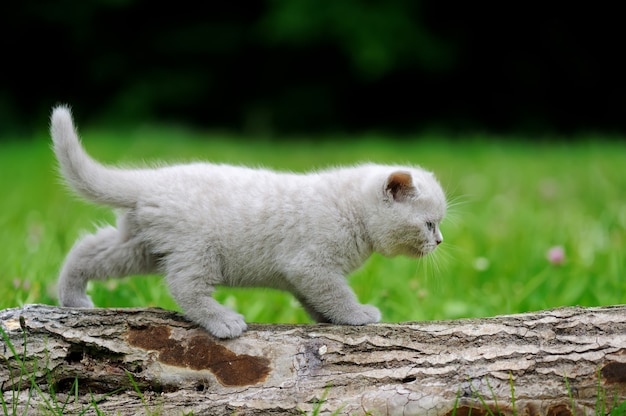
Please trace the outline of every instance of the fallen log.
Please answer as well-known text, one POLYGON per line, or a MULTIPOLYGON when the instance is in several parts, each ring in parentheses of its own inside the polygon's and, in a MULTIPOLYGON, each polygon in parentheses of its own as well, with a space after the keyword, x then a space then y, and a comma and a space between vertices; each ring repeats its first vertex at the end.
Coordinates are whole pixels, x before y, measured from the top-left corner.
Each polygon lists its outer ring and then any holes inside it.
POLYGON ((29 305, 0 311, 2 338, 0 342, 0 384, 3 394, 3 405, 21 415, 27 407, 37 411, 60 409, 67 414, 116 414, 211 415, 323 414, 420 415, 566 415, 598 414, 597 409, 608 411, 626 400, 626 306, 586 308, 572 307, 490 318, 373 325, 358 327, 326 325, 253 325, 241 338, 220 341, 175 312, 158 309, 72 309, 41 305, 29 305))

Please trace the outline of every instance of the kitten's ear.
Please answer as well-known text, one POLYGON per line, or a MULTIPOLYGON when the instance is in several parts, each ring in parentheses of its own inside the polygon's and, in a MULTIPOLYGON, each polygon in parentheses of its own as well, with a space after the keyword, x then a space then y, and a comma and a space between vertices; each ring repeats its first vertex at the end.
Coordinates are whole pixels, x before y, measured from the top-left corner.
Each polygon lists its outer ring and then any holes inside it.
POLYGON ((408 197, 416 195, 417 191, 413 184, 412 178, 409 172, 403 171, 397 171, 390 174, 387 179, 385 186, 385 194, 391 196, 394 201, 400 202, 404 200, 408 197))

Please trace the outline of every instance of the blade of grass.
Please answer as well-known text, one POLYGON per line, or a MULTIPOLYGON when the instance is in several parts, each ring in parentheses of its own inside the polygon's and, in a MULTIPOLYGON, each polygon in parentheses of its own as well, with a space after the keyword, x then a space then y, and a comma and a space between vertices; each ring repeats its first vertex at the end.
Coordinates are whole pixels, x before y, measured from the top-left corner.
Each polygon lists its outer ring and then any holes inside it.
MULTIPOLYGON (((458 407, 459 400, 461 392, 459 387, 459 390, 458 388, 457 393, 452 411, 451 416, 456 416, 456 412, 458 407)), ((471 415, 471 410, 470 413, 471 415)))
POLYGON ((499 414, 501 413, 499 407, 498 403, 497 398, 490 384, 488 376, 487 378, 486 376, 486 380, 488 388, 493 398, 495 405, 496 413, 499 414))
POLYGON ((610 416, 622 416, 626 415, 626 401, 625 401, 620 404, 612 409, 610 413, 610 416))
POLYGON ((138 385, 132 376, 132 374, 127 370, 125 370, 126 373, 134 389, 137 393, 144 407, 145 411, 147 415, 152 415, 152 412, 151 412, 147 403, 144 398, 143 394, 140 390, 138 385))
MULTIPOLYGON (((72 395, 72 391, 75 387, 76 385, 76 393, 77 391, 78 381, 77 377, 76 377, 73 382, 69 392, 68 392, 67 396, 64 401, 63 404, 59 410, 60 414, 66 414, 66 411, 65 411, 67 407, 70 402, 72 395)), ((77 403, 77 400, 74 402, 77 403)))
MULTIPOLYGON (((116 389, 109 393, 103 395, 99 398, 96 398, 91 390, 89 390, 89 395, 90 393, 91 400, 90 404, 79 413, 79 416, 84 415, 92 406, 98 415, 105 415, 100 410, 97 405, 98 403, 115 394, 125 389, 124 386, 116 389)), ((76 390, 76 397, 78 401, 78 387, 76 390)))
MULTIPOLYGON (((12 414, 15 415, 17 402, 15 384, 15 378, 13 373, 13 369, 7 357, 3 355, 4 360, 5 359, 9 372, 9 376, 12 388, 12 414)), ((0 325, 0 332, 4 341, 7 345, 12 354, 15 359, 18 359, 16 351, 7 334, 0 325)), ((4 399, 4 394, 2 394, 2 400, 3 408, 5 415, 8 415, 8 411, 4 399)), ((17 391, 19 395, 19 386, 17 391)), ((21 374, 20 377, 21 380, 21 374)))
POLYGON ((512 411, 513 415, 517 415, 516 409, 515 398, 515 390, 512 376, 512 372, 509 372, 509 380, 511 391, 511 403, 512 411))
MULTIPOLYGON (((4 357, 6 361, 12 388, 12 414, 17 415, 17 410, 20 392, 22 391, 22 381, 26 372, 25 366, 26 346, 26 333, 24 329, 25 323, 20 319, 20 325, 22 328, 24 335, 24 351, 21 359, 19 356, 8 335, 0 325, 0 332, 2 337, 12 354, 14 358, 18 363, 20 370, 19 380, 17 382, 17 390, 15 387, 16 384, 12 366, 11 366, 8 358, 4 357)), ((29 392, 25 407, 24 414, 27 413, 32 395, 32 389, 29 389, 29 392)), ((4 395, 2 394, 3 409, 7 415, 6 406, 4 403, 4 395)))
MULTIPOLYGON (((478 398, 484 408, 490 416, 495 416, 492 411, 487 405, 486 402, 482 396, 478 391, 478 390, 474 389, 471 379, 470 380, 468 376, 469 386, 470 384, 470 389, 473 393, 476 398, 478 398)), ((471 412, 471 406, 470 408, 470 414, 471 412)))
MULTIPOLYGON (((46 396, 42 390, 39 386, 36 380, 35 375, 38 370, 38 364, 36 358, 33 363, 32 371, 27 373, 27 375, 31 383, 31 390, 33 389, 37 392, 39 397, 44 403, 46 409, 53 412, 54 411, 54 407, 46 397, 46 396)), ((26 352, 26 345, 25 350, 26 352)))
POLYGON ((569 383, 568 379, 566 375, 564 375, 566 386, 570 402, 572 416, 576 416, 576 410, 572 392, 569 383))
POLYGON ((606 391, 602 388, 601 383, 601 377, 600 370, 598 367, 597 374, 597 397, 595 411, 596 415, 603 415, 607 414, 605 407, 606 391))

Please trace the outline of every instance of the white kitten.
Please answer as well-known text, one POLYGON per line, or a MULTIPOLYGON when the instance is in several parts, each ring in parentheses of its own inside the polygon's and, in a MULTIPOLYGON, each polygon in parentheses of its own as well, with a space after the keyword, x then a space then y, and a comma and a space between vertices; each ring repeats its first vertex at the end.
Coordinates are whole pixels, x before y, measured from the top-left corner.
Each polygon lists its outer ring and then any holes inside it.
POLYGON ((54 108, 51 119, 51 133, 61 172, 71 187, 90 201, 121 208, 116 227, 109 226, 78 240, 68 255, 59 277, 59 297, 62 305, 73 307, 94 307, 85 291, 88 280, 151 273, 165 273, 171 293, 187 316, 217 337, 226 338, 239 336, 247 327, 243 317, 212 299, 215 285, 272 287, 292 292, 315 321, 340 324, 361 325, 380 321, 380 312, 376 307, 359 303, 344 277, 359 267, 375 251, 387 256, 404 255, 418 257, 431 253, 443 239, 438 227, 446 211, 445 195, 433 175, 417 167, 385 166, 371 164, 306 174, 278 173, 268 170, 200 163, 147 169, 122 169, 103 166, 89 157, 81 146, 68 107, 61 106, 54 108))

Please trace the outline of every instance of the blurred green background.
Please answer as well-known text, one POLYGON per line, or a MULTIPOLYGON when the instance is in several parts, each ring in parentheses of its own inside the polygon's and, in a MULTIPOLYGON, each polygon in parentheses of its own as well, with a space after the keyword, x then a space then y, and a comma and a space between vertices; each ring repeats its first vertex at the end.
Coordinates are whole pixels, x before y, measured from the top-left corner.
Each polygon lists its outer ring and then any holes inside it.
MULTIPOLYGON (((622 61, 624 39, 621 13, 598 6, 576 5, 456 3, 405 0, 373 1, 270 0, 254 2, 193 3, 138 0, 54 1, 7 2, 0 14, 0 41, 3 53, 0 68, 0 181, 4 193, 0 204, 0 308, 36 302, 56 303, 56 277, 66 252, 80 235, 115 219, 112 210, 80 202, 67 191, 58 179, 46 129, 51 106, 58 102, 71 104, 87 149, 100 161, 136 165, 144 161, 175 162, 201 160, 302 171, 365 161, 420 164, 438 175, 451 201, 450 215, 441 226, 446 240, 433 256, 420 260, 374 257, 350 279, 360 300, 378 305, 387 321, 485 316, 569 305, 606 305, 626 302, 626 205, 623 200, 626 188, 626 91, 622 61)), ((307 322, 307 317, 290 296, 272 290, 219 290, 217 298, 245 314, 251 322, 307 322)), ((97 306, 156 306, 176 308, 159 276, 95 283, 89 289, 97 306)))
POLYGON ((537 136, 601 131, 614 134, 626 132, 626 86, 622 58, 624 47, 623 15, 617 4, 562 4, 547 2, 508 3, 496 2, 444 2, 412 0, 363 1, 273 0, 204 3, 138 0, 33 0, 3 4, 0 16, 0 43, 2 47, 0 102, 0 131, 27 133, 43 125, 53 103, 61 102, 73 105, 80 123, 174 122, 204 128, 228 129, 254 137, 299 133, 383 131, 402 133, 437 130, 455 134, 469 131, 514 132, 537 136))

